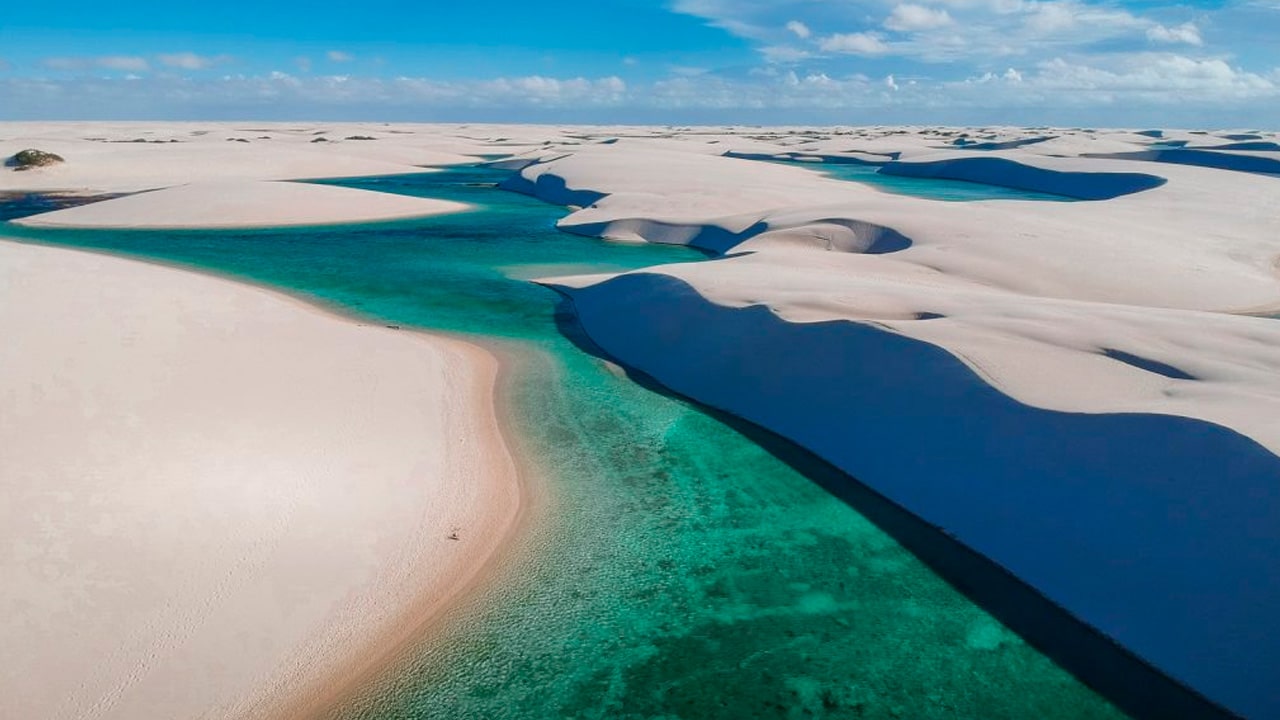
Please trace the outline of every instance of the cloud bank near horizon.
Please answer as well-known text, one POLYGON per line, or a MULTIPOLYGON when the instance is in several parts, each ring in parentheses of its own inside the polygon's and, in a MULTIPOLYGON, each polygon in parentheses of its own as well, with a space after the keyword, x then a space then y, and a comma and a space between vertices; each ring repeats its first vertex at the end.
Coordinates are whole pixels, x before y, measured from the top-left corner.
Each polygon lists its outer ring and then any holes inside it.
POLYGON ((1267 126, 1280 108, 1280 54, 1269 40, 1280 26, 1280 6, 1253 1, 1208 7, 1135 5, 1064 0, 860 0, 844 3, 815 3, 804 0, 674 0, 662 21, 714 29, 687 49, 646 57, 643 47, 619 47, 617 53, 540 45, 525 50, 542 53, 542 67, 496 61, 486 72, 462 73, 445 46, 424 69, 411 55, 385 58, 375 49, 328 38, 298 53, 285 42, 259 48, 218 47, 138 53, 66 54, 46 42, 0 59, 0 119, 276 118, 686 123, 960 123, 1267 126))

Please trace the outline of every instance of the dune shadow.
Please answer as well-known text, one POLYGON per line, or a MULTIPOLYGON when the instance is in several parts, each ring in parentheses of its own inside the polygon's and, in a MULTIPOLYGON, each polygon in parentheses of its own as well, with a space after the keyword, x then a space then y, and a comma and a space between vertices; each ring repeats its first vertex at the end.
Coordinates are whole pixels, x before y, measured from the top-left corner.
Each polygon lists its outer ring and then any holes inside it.
POLYGON ((535 181, 531 181, 518 172, 514 172, 498 184, 499 189, 530 195, 551 204, 566 206, 588 207, 608 195, 596 191, 571 189, 567 185, 565 179, 552 173, 540 174, 535 181))
POLYGON ((644 218, 623 218, 604 222, 563 224, 559 227, 567 232, 590 237, 605 237, 621 233, 638 237, 649 243, 682 245, 702 251, 713 257, 729 253, 743 243, 767 232, 793 229, 802 230, 807 226, 832 225, 841 227, 851 232, 847 242, 835 244, 830 249, 834 251, 867 254, 885 254, 901 251, 913 245, 911 239, 891 227, 849 218, 829 218, 809 220, 797 225, 775 225, 766 220, 758 221, 739 231, 734 231, 713 223, 674 223, 644 218))
POLYGON ((0 222, 15 220, 36 215, 123 197, 133 193, 108 193, 91 195, 68 193, 30 192, 0 192, 0 222))
POLYGON ((1037 136, 1006 141, 984 142, 975 141, 965 138, 960 138, 953 142, 951 146, 957 149, 980 151, 992 151, 1013 149, 1045 142, 1053 139, 1057 136, 1037 136))
POLYGON ((1107 200, 1160 187, 1168 181, 1163 178, 1143 173, 1079 172, 1059 171, 1037 167, 998 157, 975 157, 921 162, 895 162, 884 165, 878 171, 883 174, 907 177, 959 180, 1063 196, 1081 200, 1107 200))
POLYGON ((1082 680, 1137 717, 1213 718, 1275 715, 1280 708, 1280 619, 1272 610, 1280 605, 1280 458, 1230 429, 1187 418, 1138 414, 1089 415, 1034 409, 999 393, 946 350, 852 321, 790 324, 763 307, 729 308, 707 302, 682 280, 637 272, 582 290, 563 290, 573 301, 557 315, 563 333, 587 352, 619 362, 644 386, 694 399, 874 521, 968 596, 1082 680))
MULTIPOLYGON (((1152 149, 1134 152, 1087 154, 1082 157, 1133 160, 1177 164, 1259 174, 1280 175, 1280 158, 1236 154, 1232 152, 1218 152, 1213 149, 1181 148, 1152 149)), ((1240 150, 1241 148, 1226 148, 1220 147, 1216 150, 1240 150)))
POLYGON ((884 153, 867 153, 884 156, 886 160, 874 161, 848 156, 793 152, 782 152, 774 154, 764 153, 753 153, 734 151, 723 152, 723 157, 756 161, 777 162, 783 162, 810 167, 826 165, 842 165, 879 166, 890 160, 896 160, 901 154, 900 152, 884 153))
POLYGON ((1105 356, 1136 368, 1172 379, 1185 380, 1196 380, 1197 378, 1174 366, 1120 350, 1106 348, 1101 351, 1105 356))

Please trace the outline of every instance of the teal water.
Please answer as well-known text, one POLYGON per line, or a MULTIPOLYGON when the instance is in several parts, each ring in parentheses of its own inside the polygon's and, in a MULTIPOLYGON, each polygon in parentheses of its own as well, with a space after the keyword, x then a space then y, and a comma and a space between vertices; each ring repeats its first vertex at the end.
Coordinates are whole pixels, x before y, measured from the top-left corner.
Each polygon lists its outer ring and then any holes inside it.
POLYGON ((467 201, 479 206, 473 212, 406 222, 329 228, 184 232, 40 231, 0 225, 0 234, 38 242, 97 249, 201 268, 278 287, 381 322, 454 332, 501 348, 521 358, 506 384, 522 446, 534 457, 549 485, 549 518, 532 530, 506 581, 452 618, 455 630, 412 651, 402 664, 332 716, 346 718, 916 718, 1114 718, 1121 714, 950 587, 875 526, 759 445, 686 402, 644 389, 569 342, 556 321, 557 295, 520 278, 568 269, 613 270, 701 258, 685 248, 612 244, 556 232, 552 224, 564 211, 491 187, 499 172, 464 167, 437 174, 340 182, 347 185, 467 201))
POLYGON ((951 202, 968 202, 986 200, 1030 200, 1054 202, 1077 202, 1074 198, 1059 195, 1022 190, 981 183, 956 180, 899 176, 879 173, 879 165, 844 163, 812 163, 789 161, 781 161, 791 165, 800 165, 834 179, 863 183, 885 192, 951 202))

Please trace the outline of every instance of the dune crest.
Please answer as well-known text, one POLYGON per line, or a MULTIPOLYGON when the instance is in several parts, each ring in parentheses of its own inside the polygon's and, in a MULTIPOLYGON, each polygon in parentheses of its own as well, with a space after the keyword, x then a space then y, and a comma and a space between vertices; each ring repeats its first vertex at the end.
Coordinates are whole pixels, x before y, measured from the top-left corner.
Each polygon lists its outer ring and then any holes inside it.
POLYGON ((184 229, 281 226, 365 222, 427 216, 467 210, 466 205, 444 201, 406 197, 324 185, 285 182, 237 181, 205 181, 142 193, 19 219, 16 224, 41 227, 184 229))

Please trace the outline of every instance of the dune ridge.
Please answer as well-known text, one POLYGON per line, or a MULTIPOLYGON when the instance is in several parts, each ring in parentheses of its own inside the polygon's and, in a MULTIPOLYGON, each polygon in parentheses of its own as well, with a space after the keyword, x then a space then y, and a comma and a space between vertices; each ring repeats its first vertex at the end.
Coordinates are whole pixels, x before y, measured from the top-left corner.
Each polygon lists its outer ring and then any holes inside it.
POLYGON ((209 229, 243 227, 276 227, 292 225, 312 225, 393 220, 464 211, 469 207, 460 203, 400 196, 315 184, 251 181, 206 181, 155 190, 19 219, 14 223, 34 227, 65 228, 209 229))

